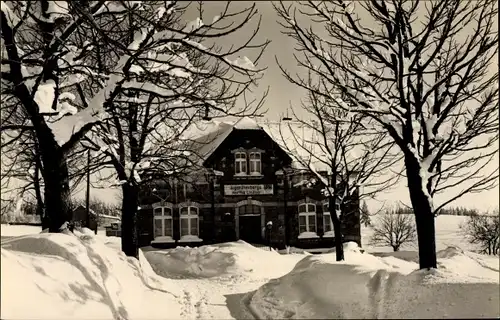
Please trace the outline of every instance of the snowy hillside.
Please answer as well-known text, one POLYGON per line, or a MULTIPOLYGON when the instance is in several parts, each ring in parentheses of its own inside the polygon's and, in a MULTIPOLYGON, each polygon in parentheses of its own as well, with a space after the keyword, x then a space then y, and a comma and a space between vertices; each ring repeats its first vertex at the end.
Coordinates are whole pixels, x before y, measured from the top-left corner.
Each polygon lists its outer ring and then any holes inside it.
MULTIPOLYGON (((435 219, 436 229, 436 246, 437 250, 443 250, 450 246, 455 246, 465 250, 475 250, 476 247, 467 242, 460 230, 460 225, 466 222, 468 217, 464 216, 440 215, 435 219)), ((362 247, 371 252, 379 252, 392 251, 392 248, 388 247, 375 247, 370 243, 370 239, 373 233, 373 228, 362 226, 361 230, 362 234, 362 247)), ((407 250, 416 251, 417 249, 416 243, 412 244, 407 244, 402 246, 401 250, 407 250)), ((372 224, 376 224, 378 219, 380 219, 381 215, 376 215, 371 218, 372 224)))

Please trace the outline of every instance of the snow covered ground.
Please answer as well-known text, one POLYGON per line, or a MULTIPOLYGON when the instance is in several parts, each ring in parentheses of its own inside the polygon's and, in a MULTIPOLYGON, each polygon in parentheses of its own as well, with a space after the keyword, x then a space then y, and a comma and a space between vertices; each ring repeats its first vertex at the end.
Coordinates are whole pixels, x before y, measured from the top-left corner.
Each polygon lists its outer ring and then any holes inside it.
MULTIPOLYGON (((375 248, 368 248, 364 254, 352 242, 346 245, 346 261, 341 263, 334 262, 334 253, 312 255, 307 253, 281 254, 265 248, 256 248, 242 241, 193 248, 181 247, 169 250, 143 249, 139 261, 125 257, 119 250, 120 239, 86 231, 75 236, 62 234, 39 234, 40 228, 2 225, 1 296, 1 319, 156 319, 345 318, 430 318, 499 317, 499 257, 489 257, 438 244, 439 269, 430 271, 417 271, 416 251, 404 251, 395 255, 384 249, 385 253, 370 254, 375 248)), ((461 234, 449 231, 447 241, 458 243, 461 234)), ((447 217, 441 220, 447 227, 453 224, 448 221, 464 217, 447 217)), ((438 242, 445 238, 440 235, 441 216, 438 220, 438 242)))
POLYGON ((2 241, 1 258, 1 318, 7 319, 180 319, 181 308, 178 301, 183 291, 167 279, 157 276, 150 268, 143 256, 139 262, 126 257, 111 246, 106 245, 100 237, 95 237, 90 230, 84 234, 79 233, 75 235, 57 234, 33 234, 12 238, 2 241), (156 307, 161 304, 165 309, 156 307))

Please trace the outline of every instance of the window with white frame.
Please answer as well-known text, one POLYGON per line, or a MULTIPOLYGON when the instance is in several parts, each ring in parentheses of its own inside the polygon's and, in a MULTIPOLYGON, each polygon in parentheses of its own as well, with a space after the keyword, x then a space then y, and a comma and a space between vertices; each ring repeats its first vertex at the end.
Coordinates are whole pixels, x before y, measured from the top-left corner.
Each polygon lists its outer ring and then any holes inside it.
POLYGON ((163 237, 173 237, 173 227, 172 210, 172 206, 162 206, 153 208, 154 216, 154 238, 163 237))
POLYGON ((259 152, 250 152, 249 156, 250 170, 250 174, 256 175, 260 175, 262 171, 261 153, 259 152))
POLYGON ((186 206, 180 208, 180 237, 187 236, 194 236, 199 237, 199 211, 198 207, 192 206, 186 206))
POLYGON ((316 232, 316 205, 311 203, 302 203, 304 204, 299 204, 298 208, 299 216, 299 233, 308 232, 316 232))
POLYGON ((324 203, 323 206, 323 221, 324 233, 331 232, 333 232, 333 223, 331 217, 331 215, 329 209, 329 203, 324 203))
POLYGON ((245 175, 247 172, 247 154, 244 152, 236 152, 235 155, 235 174, 238 175, 245 175))

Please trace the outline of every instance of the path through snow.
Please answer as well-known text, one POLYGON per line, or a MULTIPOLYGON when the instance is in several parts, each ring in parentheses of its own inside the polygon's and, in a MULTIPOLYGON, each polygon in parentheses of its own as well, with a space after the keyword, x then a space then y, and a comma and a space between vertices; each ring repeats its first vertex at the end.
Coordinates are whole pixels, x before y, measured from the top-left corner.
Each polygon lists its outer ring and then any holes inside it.
POLYGON ((180 248, 165 250, 145 250, 144 255, 156 273, 168 279, 184 292, 178 299, 181 310, 181 316, 185 319, 251 319, 256 318, 249 308, 249 302, 254 292, 260 287, 275 278, 280 277, 288 273, 295 267, 296 263, 307 256, 302 254, 284 256, 276 252, 271 252, 261 248, 257 248, 243 242, 206 246, 195 248, 180 248))
POLYGON ((185 319, 253 319, 255 318, 248 306, 248 301, 255 290, 270 280, 265 278, 258 280, 252 279, 248 277, 232 276, 227 277, 216 277, 208 279, 186 279, 178 280, 177 285, 182 288, 184 294, 178 299, 181 306, 181 316, 185 319))

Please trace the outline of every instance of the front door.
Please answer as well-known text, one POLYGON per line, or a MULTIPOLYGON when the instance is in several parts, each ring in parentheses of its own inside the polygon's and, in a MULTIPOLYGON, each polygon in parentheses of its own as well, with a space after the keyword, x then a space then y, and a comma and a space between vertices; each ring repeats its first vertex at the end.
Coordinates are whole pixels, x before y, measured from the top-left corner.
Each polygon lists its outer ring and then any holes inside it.
POLYGON ((232 241, 236 240, 236 236, 234 226, 235 225, 234 220, 234 216, 232 212, 226 212, 222 215, 221 220, 221 241, 226 242, 232 241))
POLYGON ((244 241, 253 244, 259 244, 263 242, 261 235, 261 219, 260 215, 244 215, 239 217, 239 238, 244 241))

